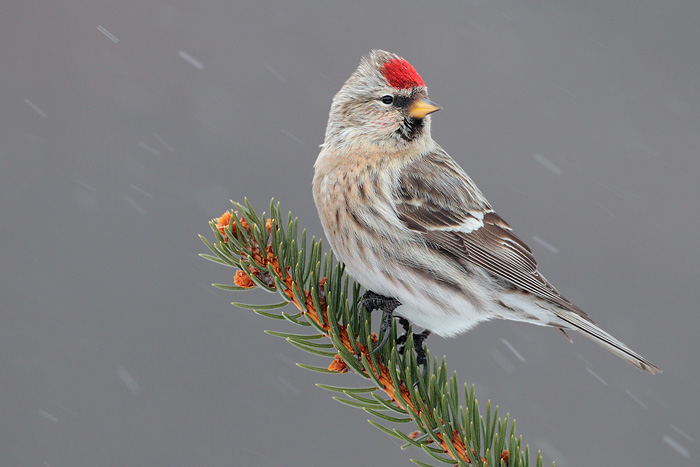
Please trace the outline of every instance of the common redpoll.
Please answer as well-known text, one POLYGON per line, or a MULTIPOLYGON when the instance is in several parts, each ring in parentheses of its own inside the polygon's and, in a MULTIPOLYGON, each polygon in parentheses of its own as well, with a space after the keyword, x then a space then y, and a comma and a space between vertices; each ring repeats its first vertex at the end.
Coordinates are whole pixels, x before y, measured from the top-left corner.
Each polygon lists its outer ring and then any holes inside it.
MULTIPOLYGON (((390 326, 391 310, 416 325, 443 336, 452 336, 466 331, 482 321, 498 318, 529 322, 579 332, 641 369, 651 373, 660 372, 659 368, 598 327, 583 311, 561 295, 539 271, 530 249, 495 211, 468 175, 430 136, 430 114, 441 108, 428 99, 427 89, 421 77, 408 62, 395 54, 375 49, 367 56, 333 99, 323 145, 314 167, 313 196, 327 237, 334 251, 352 276, 366 289, 365 307, 388 309, 390 326)), ((426 333, 416 336, 420 350, 426 333)))

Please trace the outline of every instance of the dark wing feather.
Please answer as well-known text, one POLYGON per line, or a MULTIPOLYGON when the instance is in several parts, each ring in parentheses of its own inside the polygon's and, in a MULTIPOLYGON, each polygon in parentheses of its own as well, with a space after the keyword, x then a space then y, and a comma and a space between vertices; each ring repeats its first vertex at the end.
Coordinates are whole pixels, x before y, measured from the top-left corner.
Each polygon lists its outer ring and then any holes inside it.
POLYGON ((421 234, 429 246, 463 265, 467 263, 481 267, 493 275, 505 280, 517 288, 560 306, 590 320, 582 311, 563 297, 537 270, 537 264, 528 246, 513 233, 509 225, 493 211, 487 201, 462 169, 443 152, 435 152, 413 163, 405 169, 399 179, 396 208, 399 217, 411 229, 421 234))

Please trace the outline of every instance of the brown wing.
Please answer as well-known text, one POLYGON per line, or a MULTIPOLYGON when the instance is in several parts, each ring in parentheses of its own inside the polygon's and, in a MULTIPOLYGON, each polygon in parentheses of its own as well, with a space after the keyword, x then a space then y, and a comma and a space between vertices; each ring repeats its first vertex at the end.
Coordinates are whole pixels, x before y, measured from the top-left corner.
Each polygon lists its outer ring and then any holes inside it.
POLYGON ((515 287, 559 306, 553 313, 568 324, 567 328, 576 329, 586 336, 642 370, 652 373, 661 372, 659 368, 601 329, 581 310, 563 297, 537 270, 537 264, 528 246, 512 233, 511 227, 492 210, 488 202, 464 171, 443 151, 439 149, 407 167, 400 176, 396 194, 396 207, 398 216, 411 229, 423 236, 428 246, 464 267, 469 264, 478 266, 515 287))
POLYGON ((464 171, 443 151, 432 153, 405 169, 399 179, 396 208, 399 218, 411 229, 421 234, 429 246, 462 265, 468 263, 479 266, 495 276, 505 280, 517 288, 530 293, 589 319, 582 311, 563 297, 537 270, 537 264, 528 246, 513 233, 511 227, 492 210, 488 202, 464 171))

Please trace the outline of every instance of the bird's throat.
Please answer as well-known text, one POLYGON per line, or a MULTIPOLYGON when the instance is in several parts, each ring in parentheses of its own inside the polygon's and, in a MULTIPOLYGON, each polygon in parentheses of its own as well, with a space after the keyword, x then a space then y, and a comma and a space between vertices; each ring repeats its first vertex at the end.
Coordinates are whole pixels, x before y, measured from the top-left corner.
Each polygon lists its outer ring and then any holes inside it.
POLYGON ((422 136, 424 131, 425 123, 425 119, 420 118, 406 117, 403 121, 399 128, 397 132, 402 139, 406 141, 410 142, 414 141, 422 136))

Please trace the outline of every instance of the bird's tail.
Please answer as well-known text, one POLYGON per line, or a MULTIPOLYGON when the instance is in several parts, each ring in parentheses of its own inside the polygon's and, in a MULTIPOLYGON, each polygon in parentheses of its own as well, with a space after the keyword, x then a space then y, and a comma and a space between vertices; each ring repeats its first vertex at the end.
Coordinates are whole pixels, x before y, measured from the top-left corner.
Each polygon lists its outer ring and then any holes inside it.
POLYGON ((623 343, 597 326, 597 325, 588 319, 585 314, 573 312, 566 310, 558 310, 554 313, 569 326, 566 328, 576 330, 585 336, 638 368, 653 374, 663 372, 660 368, 632 350, 623 343))

